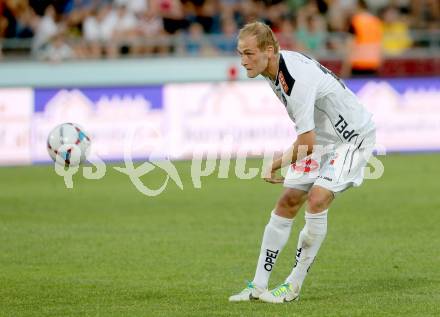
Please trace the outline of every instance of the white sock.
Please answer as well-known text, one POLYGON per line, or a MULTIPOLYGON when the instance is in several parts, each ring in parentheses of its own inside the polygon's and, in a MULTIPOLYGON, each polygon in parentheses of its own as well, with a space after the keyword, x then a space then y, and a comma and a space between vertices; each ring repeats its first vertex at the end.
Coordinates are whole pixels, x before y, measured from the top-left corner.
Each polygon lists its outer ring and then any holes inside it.
POLYGON ((269 223, 265 227, 259 258, 253 283, 259 287, 265 289, 268 287, 268 281, 273 268, 280 253, 288 240, 293 222, 293 220, 276 215, 273 210, 271 216, 269 223))
POLYGON ((306 223, 299 235, 295 265, 290 275, 287 277, 286 282, 290 282, 300 289, 301 289, 304 280, 311 266, 326 235, 327 229, 327 214, 328 210, 324 210, 322 213, 313 214, 306 212, 305 217, 306 223))

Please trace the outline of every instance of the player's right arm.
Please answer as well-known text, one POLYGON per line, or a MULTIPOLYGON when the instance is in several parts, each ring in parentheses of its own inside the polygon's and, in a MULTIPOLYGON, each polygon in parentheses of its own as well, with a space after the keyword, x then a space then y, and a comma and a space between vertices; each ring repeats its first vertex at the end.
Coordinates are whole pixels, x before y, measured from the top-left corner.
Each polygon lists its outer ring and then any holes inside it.
POLYGON ((285 166, 289 165, 297 161, 302 159, 308 155, 312 153, 315 142, 315 134, 314 130, 310 130, 310 131, 300 134, 294 144, 287 149, 283 154, 279 155, 273 159, 272 163, 267 168, 264 176, 264 180, 270 183, 276 184, 284 182, 284 178, 276 175, 278 170, 285 166))
MULTIPOLYGON (((298 55, 292 58, 290 67, 302 75, 294 78, 289 74, 292 78, 290 90, 282 88, 286 99, 286 105, 288 112, 295 123, 295 127, 298 137, 292 146, 281 155, 277 156, 265 170, 264 179, 271 183, 283 183, 283 178, 276 176, 278 170, 283 167, 291 164, 299 160, 312 153, 315 142, 314 106, 319 82, 316 77, 317 69, 315 63, 309 62, 308 64, 301 59, 310 59, 302 55, 298 55)), ((284 69, 285 72, 289 71, 284 69)))

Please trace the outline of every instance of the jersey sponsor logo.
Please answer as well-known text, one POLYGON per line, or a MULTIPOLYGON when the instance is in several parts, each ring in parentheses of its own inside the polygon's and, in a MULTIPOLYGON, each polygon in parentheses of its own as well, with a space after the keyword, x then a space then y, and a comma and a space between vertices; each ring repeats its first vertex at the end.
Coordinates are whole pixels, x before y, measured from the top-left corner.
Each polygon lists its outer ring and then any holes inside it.
POLYGON ((337 132, 346 140, 350 142, 356 137, 360 136, 359 135, 357 132, 356 134, 354 129, 350 130, 349 125, 345 119, 341 115, 337 115, 339 116, 339 120, 338 121, 334 126, 335 127, 337 132))
POLYGON ((280 84, 286 94, 290 96, 295 82, 295 80, 290 74, 288 70, 283 57, 280 53, 279 69, 277 78, 275 84, 275 86, 279 86, 277 85, 280 84))
POLYGON ((333 180, 332 178, 325 176, 320 176, 322 175, 318 176, 318 178, 326 180, 330 182, 334 181, 333 180))
POLYGON ((283 73, 280 71, 278 75, 279 81, 283 89, 286 94, 289 94, 289 88, 284 77, 283 73))
POLYGON ((270 272, 272 269, 279 252, 279 250, 274 251, 269 249, 266 249, 266 256, 265 263, 264 267, 266 271, 270 272))
POLYGON ((296 253, 296 257, 294 267, 296 267, 299 261, 302 250, 302 248, 298 248, 296 253))
MULTIPOLYGON (((295 263, 294 266, 295 267, 297 267, 298 264, 300 259, 301 254, 303 249, 302 248, 298 248, 297 250, 295 263)), ((315 258, 314 257, 311 263, 307 269, 307 273, 308 273, 310 269, 314 262, 315 258)))
POLYGON ((319 168, 319 164, 316 160, 309 158, 308 158, 299 162, 293 163, 291 166, 291 167, 294 171, 299 172, 308 173, 316 170, 319 168))

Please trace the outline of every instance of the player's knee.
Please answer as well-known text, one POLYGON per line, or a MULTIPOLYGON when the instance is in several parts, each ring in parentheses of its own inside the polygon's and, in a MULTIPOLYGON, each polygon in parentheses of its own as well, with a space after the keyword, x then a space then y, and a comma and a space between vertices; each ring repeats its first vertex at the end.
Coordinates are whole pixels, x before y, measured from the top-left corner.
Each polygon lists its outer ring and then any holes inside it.
POLYGON ((309 192, 308 195, 307 204, 308 202, 308 208, 309 212, 314 213, 323 211, 327 209, 333 199, 333 195, 330 191, 326 190, 321 190, 312 188, 309 192))
POLYGON ((301 205, 301 201, 300 197, 292 195, 286 195, 284 196, 283 196, 279 203, 280 205, 281 206, 285 208, 295 208, 301 205))
POLYGON ((299 195, 295 195, 290 193, 285 193, 279 200, 277 204, 277 210, 279 211, 283 211, 287 212, 292 215, 296 214, 296 213, 301 207, 304 201, 304 198, 299 195))

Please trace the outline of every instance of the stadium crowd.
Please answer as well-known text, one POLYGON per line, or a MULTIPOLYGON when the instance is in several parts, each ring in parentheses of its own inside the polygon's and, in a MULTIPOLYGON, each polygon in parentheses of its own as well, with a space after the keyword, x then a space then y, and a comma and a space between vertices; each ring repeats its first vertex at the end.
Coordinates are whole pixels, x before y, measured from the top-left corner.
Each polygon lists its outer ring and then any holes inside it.
MULTIPOLYGON (((345 47, 339 37, 329 35, 344 34, 352 29, 352 17, 360 0, 289 0, 285 1, 269 0, 106 0, 0 0, 0 40, 27 39, 29 44, 25 51, 37 58, 57 61, 72 58, 115 58, 122 55, 135 56, 166 55, 170 54, 189 55, 209 55, 234 54, 235 50, 237 30, 246 23, 257 19, 264 21, 270 25, 278 37, 282 48, 304 51, 313 54, 323 50, 337 50, 345 47)), ((384 51, 388 54, 397 55, 414 45, 410 30, 440 29, 440 2, 436 0, 367 0, 365 9, 379 18, 382 24, 383 36, 380 40, 384 51)), ((3 45, 4 52, 11 49, 3 45)))

